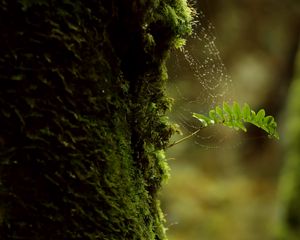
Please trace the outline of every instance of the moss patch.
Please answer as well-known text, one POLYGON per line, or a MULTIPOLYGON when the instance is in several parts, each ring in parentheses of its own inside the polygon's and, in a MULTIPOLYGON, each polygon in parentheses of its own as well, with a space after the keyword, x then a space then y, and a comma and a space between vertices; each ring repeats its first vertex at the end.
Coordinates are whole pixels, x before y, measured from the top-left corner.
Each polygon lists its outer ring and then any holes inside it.
POLYGON ((167 0, 81 1, 77 0, 49 1, 26 0, 12 1, 0 0, 0 29, 2 36, 0 40, 0 119, 1 123, 0 136, 0 236, 9 239, 165 239, 164 220, 157 197, 162 181, 167 178, 168 169, 163 151, 173 131, 164 114, 170 106, 170 101, 165 95, 165 82, 167 78, 165 63, 169 50, 191 32, 191 17, 189 8, 184 0, 167 0))

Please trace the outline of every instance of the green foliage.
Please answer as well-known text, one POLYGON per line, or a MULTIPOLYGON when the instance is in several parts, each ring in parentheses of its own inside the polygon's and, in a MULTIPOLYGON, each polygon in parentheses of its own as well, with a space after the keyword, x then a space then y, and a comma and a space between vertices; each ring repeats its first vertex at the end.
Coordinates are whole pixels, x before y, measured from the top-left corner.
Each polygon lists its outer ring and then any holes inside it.
POLYGON ((170 107, 170 101, 165 94, 165 84, 167 79, 166 62, 170 49, 177 46, 191 30, 189 10, 185 0, 152 0, 96 1, 66 0, 58 1, 36 0, 0 1, 0 29, 2 34, 0 40, 0 123, 0 239, 69 239, 110 239, 165 239, 164 217, 159 206, 158 193, 162 183, 168 176, 168 167, 163 151, 173 130, 165 116, 165 111, 170 107))
POLYGON ((299 126, 300 118, 300 103, 299 99, 300 85, 300 48, 299 49, 295 61, 294 77, 289 89, 286 108, 286 114, 284 130, 285 136, 285 146, 283 158, 284 162, 283 169, 282 168, 279 184, 279 207, 281 211, 279 218, 276 234, 276 239, 287 240, 295 240, 299 239, 300 233, 300 174, 300 124, 299 126))
POLYGON ((43 6, 48 6, 48 4, 46 0, 19 0, 19 2, 22 6, 22 10, 25 11, 29 8, 35 5, 39 5, 40 6, 45 5, 43 6))
POLYGON ((275 121, 273 116, 266 116, 265 109, 260 109, 257 113, 249 107, 249 106, 246 102, 242 107, 236 102, 230 105, 224 101, 222 109, 219 105, 214 109, 210 110, 208 116, 203 115, 198 113, 193 113, 193 117, 199 120, 202 124, 202 128, 210 126, 217 124, 221 124, 227 126, 236 130, 242 130, 246 133, 247 129, 245 126, 245 123, 249 123, 254 125, 259 128, 263 129, 268 135, 271 138, 279 139, 279 135, 276 129, 278 124, 275 121))

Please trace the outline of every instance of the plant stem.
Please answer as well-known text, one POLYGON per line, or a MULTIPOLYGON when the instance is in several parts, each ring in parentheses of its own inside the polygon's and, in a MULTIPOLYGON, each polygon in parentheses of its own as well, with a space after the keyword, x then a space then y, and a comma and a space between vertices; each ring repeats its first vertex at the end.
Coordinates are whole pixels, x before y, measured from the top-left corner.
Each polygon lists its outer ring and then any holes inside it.
POLYGON ((190 138, 196 134, 202 129, 200 128, 198 129, 189 135, 180 139, 179 140, 174 142, 166 147, 167 149, 184 141, 190 138))

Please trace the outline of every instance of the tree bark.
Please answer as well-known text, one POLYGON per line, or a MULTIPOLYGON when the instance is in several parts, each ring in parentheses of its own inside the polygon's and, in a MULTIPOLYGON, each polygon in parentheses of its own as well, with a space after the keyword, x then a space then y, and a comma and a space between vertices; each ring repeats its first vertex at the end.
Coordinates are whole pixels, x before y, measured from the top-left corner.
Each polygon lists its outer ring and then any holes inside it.
POLYGON ((167 77, 165 63, 169 50, 182 42, 182 37, 191 32, 191 11, 184 0, 84 0, 49 0, 0 0, 0 107, 0 239, 109 239, 165 239, 164 218, 159 206, 157 195, 163 180, 167 178, 168 167, 163 152, 173 131, 165 115, 170 106, 170 101, 165 95, 164 88, 167 77))

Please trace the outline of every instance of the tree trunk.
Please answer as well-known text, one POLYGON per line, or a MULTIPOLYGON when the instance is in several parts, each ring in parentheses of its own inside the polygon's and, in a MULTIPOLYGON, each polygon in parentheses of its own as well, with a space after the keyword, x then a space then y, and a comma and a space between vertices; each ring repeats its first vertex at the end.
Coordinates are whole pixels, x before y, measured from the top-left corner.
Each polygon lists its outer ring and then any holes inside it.
POLYGON ((163 151, 173 130, 165 116, 165 111, 170 107, 170 100, 165 96, 164 85, 167 77, 165 63, 169 50, 182 42, 182 38, 191 31, 191 13, 184 0, 84 0, 21 0, 17 1, 0 0, 0 107, 0 239, 53 239, 57 240, 82 239, 165 239, 164 219, 159 206, 157 195, 168 169, 163 151))

